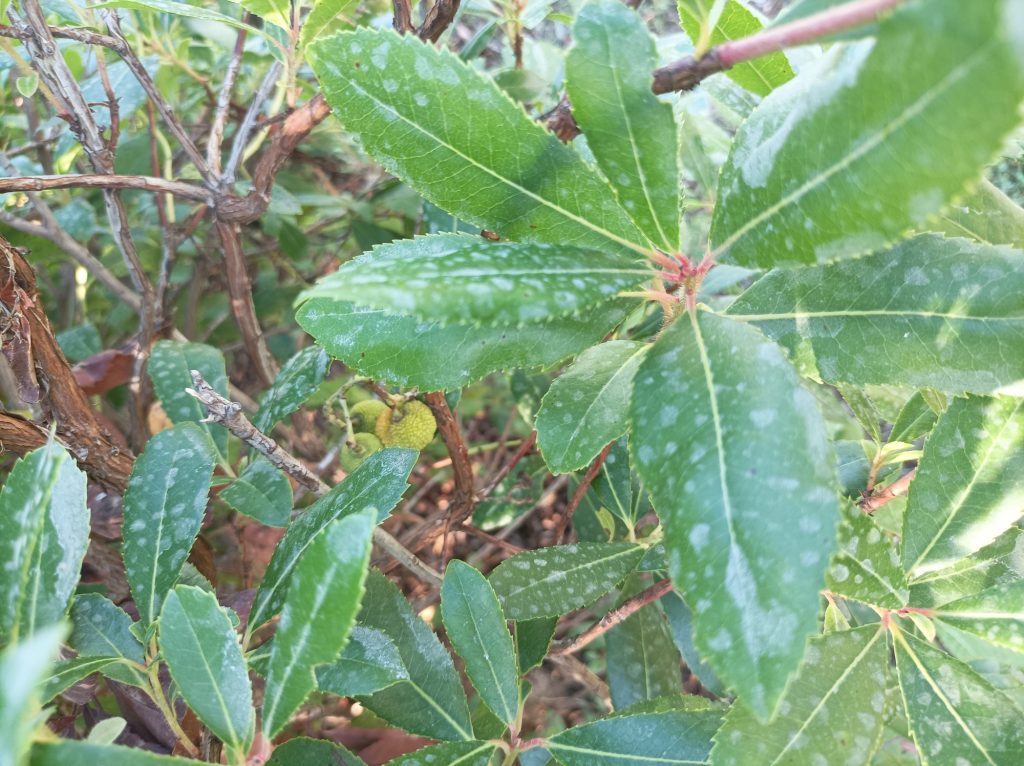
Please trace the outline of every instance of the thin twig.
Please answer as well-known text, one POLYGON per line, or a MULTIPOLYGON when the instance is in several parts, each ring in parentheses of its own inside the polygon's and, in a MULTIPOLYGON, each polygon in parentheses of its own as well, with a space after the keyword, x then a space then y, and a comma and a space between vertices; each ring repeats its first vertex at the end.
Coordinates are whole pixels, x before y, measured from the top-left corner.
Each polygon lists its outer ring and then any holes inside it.
POLYGON ((878 492, 863 497, 858 503, 860 510, 866 514, 871 514, 892 500, 907 493, 913 480, 916 475, 917 469, 915 468, 902 476, 878 492))
POLYGON ((234 183, 250 135, 255 125, 256 119, 274 85, 280 77, 283 65, 275 59, 252 99, 243 120, 235 134, 230 155, 220 180, 220 185, 223 190, 234 183))
POLYGON ((624 621, 645 606, 658 600, 672 590, 672 583, 670 579, 664 579, 653 585, 606 614, 603 618, 578 636, 557 642, 551 648, 549 655, 554 656, 566 655, 574 653, 624 621))
POLYGON ((418 36, 425 41, 436 42, 444 31, 450 26, 459 10, 461 0, 435 0, 418 31, 418 36))
POLYGON ((567 507, 562 516, 554 537, 556 546, 562 540, 571 522, 573 515, 578 508, 589 487, 600 471, 614 443, 610 442, 594 460, 576 489, 567 507))
POLYGON ((490 495, 494 490, 511 472, 520 461, 534 448, 537 438, 537 434, 535 430, 528 438, 524 440, 510 460, 501 467, 491 478, 488 483, 477 495, 478 500, 482 499, 490 495))
POLYGON ((211 192, 193 184, 156 177, 133 175, 101 174, 68 174, 13 177, 0 179, 0 194, 31 191, 39 192, 43 191, 69 189, 129 189, 171 194, 183 199, 200 202, 211 202, 211 192))
POLYGON ((409 0, 393 0, 394 13, 393 26, 396 31, 403 35, 414 31, 414 27, 411 19, 411 9, 409 0))
POLYGON ((437 422, 438 430, 448 450, 452 463, 455 488, 447 523, 456 527, 471 515, 476 501, 472 464, 459 424, 451 410, 443 393, 439 392, 431 392, 424 396, 425 401, 432 411, 437 422))
POLYGON ((214 175, 219 176, 221 172, 221 146, 231 101, 231 96, 240 66, 248 30, 240 29, 237 32, 235 45, 220 92, 207 142, 206 153, 207 164, 214 175))

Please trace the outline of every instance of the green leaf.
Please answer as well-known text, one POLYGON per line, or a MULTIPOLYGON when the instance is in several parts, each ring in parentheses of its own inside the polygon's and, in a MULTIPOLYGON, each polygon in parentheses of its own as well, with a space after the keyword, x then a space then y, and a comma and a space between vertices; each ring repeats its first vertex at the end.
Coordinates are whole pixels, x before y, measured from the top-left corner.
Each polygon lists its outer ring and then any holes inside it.
POLYGON ((961 763, 1011 766, 1018 763, 1024 748, 1024 729, 1019 725, 1024 715, 1007 696, 993 687, 967 665, 914 637, 896 629, 893 633, 898 678, 913 737, 920 753, 930 766, 957 765, 961 763))
POLYGON ((101 764, 105 766, 204 766, 205 762, 181 757, 171 757, 152 753, 142 749, 69 740, 60 740, 52 742, 40 742, 33 745, 29 766, 80 766, 84 764, 101 764))
POLYGON ((1024 210, 989 181, 982 179, 977 189, 965 199, 948 207, 937 220, 937 229, 949 236, 972 238, 984 244, 996 245, 1005 244, 1020 248, 1024 247, 1024 210))
POLYGON ((203 723, 238 756, 246 755, 253 738, 254 716, 251 686, 246 665, 232 621, 213 594, 191 586, 179 585, 166 595, 159 621, 159 649, 179 693, 203 723))
POLYGON ((628 430, 628 408, 634 375, 648 346, 633 341, 609 341, 588 349, 551 386, 544 398, 536 419, 539 447, 549 468, 555 473, 567 473, 582 468, 592 462, 605 446, 628 430))
POLYGON ((447 766, 487 766, 492 763, 492 759, 498 749, 493 743, 474 740, 472 741, 447 743, 429 746, 391 760, 387 762, 386 766, 433 766, 438 763, 447 766))
POLYGON ((322 691, 342 696, 354 696, 369 695, 400 682, 409 680, 409 674, 397 647, 383 631, 356 625, 352 630, 349 640, 338 659, 332 663, 319 666, 316 670, 318 688, 322 691))
POLYGON ((185 422, 160 432, 151 439, 135 463, 124 498, 123 553, 126 575, 143 624, 148 626, 158 617, 163 598, 178 578, 203 521, 214 464, 213 447, 207 434, 199 425, 185 422))
POLYGON ((16 766, 24 762, 23 755, 28 751, 34 729, 40 723, 38 685, 45 676, 57 654, 66 629, 63 625, 42 626, 33 634, 18 642, 9 644, 0 654, 0 763, 16 766))
POLYGON ((1024 256, 1018 252, 922 234, 887 251, 850 261, 795 270, 774 270, 758 281, 731 305, 727 313, 735 319, 753 323, 790 350, 796 359, 816 366, 823 380, 834 382, 932 387, 954 393, 966 391, 985 392, 1019 387, 1024 375, 1024 356, 1018 352, 1024 340, 1024 256))
POLYGON ((296 319, 331 355, 362 374, 406 388, 414 387, 429 391, 460 389, 492 372, 517 368, 531 369, 546 368, 598 342, 623 320, 633 305, 630 301, 612 301, 582 317, 569 317, 515 328, 478 326, 421 322, 410 316, 389 316, 382 311, 355 307, 351 304, 323 299, 310 299, 297 310, 296 319))
POLYGON ((805 637, 816 630, 823 576, 835 541, 837 510, 834 461, 817 405, 779 349, 751 327, 700 310, 679 318, 661 337, 642 362, 634 381, 632 449, 636 466, 663 523, 671 577, 694 611, 695 640, 699 652, 759 716, 768 718, 800 660, 805 637))
POLYGON ((969 397, 955 399, 940 419, 927 443, 909 492, 903 530, 903 564, 911 579, 947 567, 993 541, 1020 517, 1024 506, 1024 399, 969 397))
POLYGON ((877 741, 886 718, 885 695, 889 658, 884 632, 877 624, 811 638, 800 670, 781 700, 778 718, 765 724, 740 700, 732 706, 715 738, 712 760, 716 766, 767 766, 771 764, 844 763, 854 752, 866 756, 877 741))
POLYGON ((937 419, 936 413, 928 403, 922 392, 916 392, 907 402, 900 411, 898 416, 892 427, 889 437, 889 442, 912 442, 928 433, 934 425, 937 419))
POLYGON ((868 395, 860 389, 850 386, 839 386, 839 391, 843 399, 850 408, 855 417, 865 431, 876 444, 882 444, 880 425, 881 417, 868 395))
POLYGON ((222 425, 215 423, 201 423, 207 416, 207 411, 197 400, 184 390, 193 386, 190 370, 199 370, 203 377, 217 392, 226 397, 228 393, 228 385, 223 354, 217 349, 204 344, 162 340, 154 344, 147 370, 165 413, 172 423, 195 422, 208 431, 222 456, 227 453, 227 431, 222 425))
POLYGON ((359 618, 360 625, 381 631, 395 644, 409 678, 368 696, 360 697, 364 705, 385 720, 414 734, 441 740, 473 740, 472 725, 468 706, 462 684, 449 655, 428 625, 414 613, 404 595, 385 577, 374 569, 366 581, 367 592, 359 618))
POLYGON ((935 611, 934 618, 963 631, 974 634, 993 644, 1024 654, 1024 580, 1011 583, 999 585, 976 594, 970 595, 944 605, 935 611))
POLYGON ((269 432, 273 426, 283 418, 298 409, 317 389, 323 381, 330 366, 330 358, 323 350, 315 346, 310 346, 296 354, 286 362, 270 388, 262 398, 259 410, 253 420, 253 424, 262 431, 269 432))
POLYGON ((489 581, 500 600, 505 614, 509 619, 518 620, 561 615, 588 605, 615 588, 638 564, 645 550, 642 546, 629 543, 580 543, 521 552, 503 561, 490 574, 489 581))
POLYGON ((587 138, 587 143, 605 176, 612 184, 620 203, 640 230, 660 249, 671 253, 679 250, 679 193, 676 127, 671 105, 661 101, 650 91, 650 73, 659 65, 655 42, 637 13, 616 0, 594 0, 580 9, 573 26, 573 45, 566 59, 566 90, 572 105, 573 116, 587 138))
POLYGON ((692 612, 678 592, 672 591, 660 600, 669 623, 673 640, 688 668, 698 679, 703 687, 718 696, 726 696, 726 689, 711 667, 702 659, 695 646, 693 638, 693 617, 692 612))
POLYGON ((362 28, 314 41, 306 55, 334 112, 383 166, 442 209, 469 223, 496 231, 502 238, 646 253, 640 235, 616 201, 611 190, 577 154, 523 112, 488 79, 446 50, 439 50, 412 37, 362 28))
POLYGON ((712 745, 712 737, 722 721, 722 710, 708 706, 704 707, 694 700, 691 709, 669 710, 635 714, 622 714, 567 729, 548 739, 547 748, 563 766, 642 766, 682 764, 706 764, 712 745))
POLYGON ((910 589, 910 603, 915 606, 928 607, 947 603, 961 597, 966 593, 976 593, 996 586, 1024 580, 1024 534, 1014 526, 992 543, 948 568, 931 572, 915 579, 910 589))
MULTIPOLYGON (((765 96, 794 77, 794 73, 784 53, 776 52, 734 66, 725 72, 728 77, 749 91, 760 96, 765 96)), ((737 0, 726 0, 720 14, 708 36, 707 42, 713 46, 755 34, 763 28, 760 20, 737 0)), ((715 0, 677 0, 681 25, 696 46, 700 43, 705 33, 703 28, 710 22, 709 12, 715 0)))
POLYGON ((264 457, 257 455, 245 467, 238 478, 221 491, 218 497, 233 508, 267 526, 287 527, 291 513, 293 500, 291 484, 286 476, 264 457))
MULTIPOLYGON (((681 660, 664 615, 655 603, 645 606, 608 632, 606 636, 607 679, 613 704, 617 711, 636 703, 682 692, 681 660)), ((623 592, 633 595, 636 588, 623 592)))
POLYGON ((242 29, 262 35, 262 31, 235 18, 206 8, 172 0, 105 0, 107 1, 89 5, 89 9, 110 8, 121 8, 144 11, 153 11, 206 21, 218 22, 235 28, 242 29))
POLYGON ((540 666, 547 654, 553 638, 558 622, 558 617, 544 617, 532 619, 515 621, 514 625, 515 641, 519 674, 524 675, 533 668, 540 666))
POLYGON ((391 242, 349 262, 305 292, 302 296, 347 301, 396 315, 449 324, 520 325, 573 315, 612 300, 619 292, 639 288, 654 272, 632 258, 618 254, 559 245, 494 242, 478 237, 455 234, 441 234, 391 242))
MULTIPOLYGON (((81 657, 114 657, 142 665, 145 660, 143 647, 132 631, 133 620, 121 609, 102 595, 86 593, 75 597, 71 607, 72 630, 69 642, 81 657)), ((104 675, 122 682, 144 688, 148 688, 148 679, 138 670, 122 663, 104 669, 104 675)))
POLYGON ((336 19, 346 13, 356 4, 356 0, 314 0, 311 9, 302 26, 299 39, 299 47, 304 48, 320 35, 327 30, 336 19))
POLYGON ((342 482, 304 511, 289 527, 285 535, 278 544, 253 603, 247 629, 250 633, 275 615, 283 606, 293 572, 300 558, 322 531, 334 521, 367 509, 376 509, 378 522, 386 517, 397 503, 408 486, 407 479, 418 457, 418 451, 403 449, 384 449, 373 454, 342 482))
POLYGON ((267 766, 365 766, 364 761, 340 745, 327 740, 318 740, 301 737, 296 737, 275 748, 267 766))
POLYGON ((454 559, 447 566, 441 591, 441 612, 446 631, 452 645, 464 662, 466 673, 486 705, 507 725, 511 726, 516 722, 520 707, 518 670, 514 645, 498 600, 486 578, 472 566, 454 559))
POLYGON ((827 572, 826 587, 833 593, 871 605, 889 609, 898 609, 907 605, 909 594, 904 573, 901 566, 898 548, 870 517, 862 513, 856 507, 848 506, 844 512, 839 534, 839 548, 827 572))
POLYGON ((311 542, 298 561, 276 631, 267 672, 262 721, 263 734, 269 739, 278 733, 316 685, 313 667, 335 660, 346 642, 361 602, 371 549, 372 532, 377 523, 377 511, 371 508, 345 517, 331 524, 311 542))
POLYGON ((1023 32, 1004 21, 1013 0, 976 0, 967 5, 958 0, 934 0, 905 4, 880 23, 877 38, 833 47, 790 83, 768 96, 740 129, 721 176, 711 235, 714 251, 739 265, 764 267, 785 263, 810 263, 872 250, 927 222, 977 177, 1018 123, 1018 106, 1024 93, 1024 61, 1018 54, 1023 32), (979 113, 993 116, 979 124, 979 113), (901 158, 897 169, 891 158, 901 158))
POLYGON ((92 674, 103 670, 113 663, 121 662, 117 657, 78 657, 58 662, 52 673, 42 682, 39 697, 41 702, 46 703, 72 686, 92 674))
POLYGON ((6 636, 11 641, 30 635, 40 628, 58 621, 65 615, 69 601, 80 576, 81 565, 89 540, 90 516, 86 503, 86 478, 63 447, 55 441, 51 440, 15 463, 0 492, 0 587, 0 637, 6 636))
POLYGON ((291 29, 291 9, 292 5, 289 0, 237 0, 242 7, 264 20, 273 24, 289 33, 291 29))

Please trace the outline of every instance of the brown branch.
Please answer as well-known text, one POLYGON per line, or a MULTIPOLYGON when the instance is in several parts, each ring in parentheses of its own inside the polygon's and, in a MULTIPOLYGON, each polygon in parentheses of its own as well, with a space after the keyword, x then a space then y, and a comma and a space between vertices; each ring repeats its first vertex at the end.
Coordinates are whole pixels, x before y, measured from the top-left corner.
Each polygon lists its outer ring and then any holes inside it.
POLYGON ((447 448, 452 461, 455 488, 446 524, 457 527, 471 515, 476 502, 475 483, 471 460, 458 422, 448 404, 443 392, 431 392, 424 395, 425 401, 432 411, 437 422, 438 430, 447 448))
MULTIPOLYGON (((319 497, 327 494, 331 488, 314 472, 281 447, 270 437, 255 427, 243 413, 241 405, 222 396, 206 382, 198 371, 191 370, 194 389, 185 389, 206 408, 208 414, 207 421, 221 424, 239 439, 243 440, 277 467, 319 497)), ((436 586, 442 581, 441 575, 429 567, 407 550, 389 533, 378 526, 373 531, 374 542, 423 581, 436 586)))
POLYGON ((425 41, 436 42, 444 31, 450 26, 459 10, 461 0, 435 0, 418 31, 418 36, 425 41))
POLYGON ((716 46, 698 58, 689 56, 655 71, 652 89, 655 94, 689 90, 709 76, 746 61, 791 47, 805 44, 841 31, 875 21, 883 14, 900 4, 905 0, 854 0, 787 24, 765 29, 753 35, 716 46))
POLYGON ((579 650, 624 621, 645 606, 658 600, 672 590, 672 583, 670 579, 664 579, 631 598, 615 609, 609 612, 599 621, 578 636, 557 642, 551 648, 549 655, 558 656, 571 654, 579 650))
POLYGON ((516 452, 509 461, 504 464, 490 479, 487 484, 477 495, 478 500, 488 496, 511 472, 515 467, 528 453, 534 449, 537 438, 537 434, 534 430, 528 438, 523 441, 516 452))
POLYGON ((396 31, 400 34, 405 34, 414 32, 414 28, 411 18, 411 9, 409 0, 393 0, 394 13, 393 26, 396 31))
MULTIPOLYGON (((123 53, 125 47, 122 42, 113 37, 82 28, 69 28, 48 26, 49 34, 55 38, 68 39, 86 44, 99 46, 107 48, 119 54, 123 53)), ((4 37, 16 39, 23 39, 23 32, 10 25, 0 25, 0 37, 4 37)))
POLYGON ((211 199, 210 191, 186 182, 172 181, 157 177, 130 175, 102 174, 69 174, 46 176, 12 177, 0 179, 0 194, 16 192, 59 190, 66 189, 130 189, 172 194, 180 198, 198 202, 210 203, 211 199))
POLYGON ((614 443, 610 442, 594 460, 576 489, 559 523, 554 538, 556 546, 562 540, 571 522, 573 515, 578 508, 589 487, 600 471, 614 443))
POLYGON ((221 176, 221 147, 231 102, 231 96, 240 66, 244 50, 244 45, 247 35, 247 29, 237 29, 235 46, 225 74, 207 141, 206 154, 207 163, 214 175, 221 176))
POLYGON ((917 469, 915 468, 897 479, 881 490, 863 497, 858 503, 860 510, 866 514, 871 514, 892 500, 907 493, 913 480, 916 475, 917 469))

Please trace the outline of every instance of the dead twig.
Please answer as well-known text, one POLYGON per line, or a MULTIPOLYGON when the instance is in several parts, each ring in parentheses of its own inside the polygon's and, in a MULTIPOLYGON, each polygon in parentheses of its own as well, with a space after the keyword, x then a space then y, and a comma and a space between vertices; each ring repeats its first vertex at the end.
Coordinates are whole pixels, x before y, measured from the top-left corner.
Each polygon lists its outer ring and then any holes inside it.
POLYGON ((658 600, 672 590, 672 581, 666 578, 651 586, 606 614, 602 619, 577 636, 554 643, 549 653, 552 656, 569 655, 579 650, 624 621, 645 606, 658 600))

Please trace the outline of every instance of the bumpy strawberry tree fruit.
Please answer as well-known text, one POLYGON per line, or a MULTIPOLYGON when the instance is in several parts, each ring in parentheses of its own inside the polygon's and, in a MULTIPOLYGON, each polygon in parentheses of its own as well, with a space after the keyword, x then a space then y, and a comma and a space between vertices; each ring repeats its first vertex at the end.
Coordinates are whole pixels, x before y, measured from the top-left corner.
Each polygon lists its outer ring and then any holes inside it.
POLYGON ((354 444, 348 442, 343 446, 339 457, 339 461, 343 469, 350 473, 357 468, 371 455, 382 448, 382 443, 374 434, 364 433, 355 433, 354 438, 354 444))
POLYGON ((389 409, 385 403, 376 399, 367 399, 357 403, 349 412, 353 428, 356 432, 373 433, 377 422, 381 415, 389 409))
POLYGON ((382 413, 377 420, 375 432, 385 446, 392 447, 404 447, 420 450, 426 447, 432 440, 436 431, 436 421, 429 407, 418 400, 410 400, 382 413))

